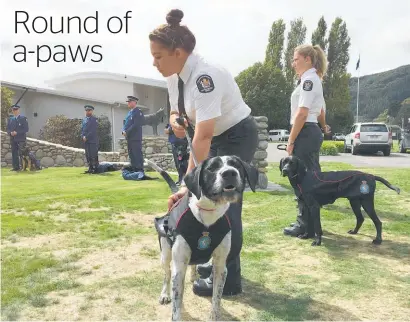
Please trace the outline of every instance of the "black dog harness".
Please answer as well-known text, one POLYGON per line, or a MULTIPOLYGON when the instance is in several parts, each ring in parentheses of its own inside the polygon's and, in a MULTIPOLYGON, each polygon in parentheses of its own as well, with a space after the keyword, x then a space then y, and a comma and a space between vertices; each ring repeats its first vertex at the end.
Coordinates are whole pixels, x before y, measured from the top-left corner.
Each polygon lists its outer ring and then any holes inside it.
POLYGON ((302 183, 297 184, 294 188, 297 197, 301 197, 308 194, 314 197, 314 198, 320 205, 333 204, 336 199, 342 197, 350 199, 353 198, 361 198, 374 193, 376 188, 376 183, 373 176, 357 171, 334 171, 317 173, 316 171, 308 171, 305 176, 302 183))
POLYGON ((169 244, 172 247, 177 236, 181 235, 189 245, 192 253, 189 265, 194 265, 207 263, 210 259, 214 250, 223 240, 227 233, 231 231, 231 227, 230 222, 226 214, 225 214, 212 225, 208 228, 197 220, 189 207, 189 195, 187 194, 177 202, 171 210, 165 216, 154 219, 156 229, 160 237, 166 237, 169 244))

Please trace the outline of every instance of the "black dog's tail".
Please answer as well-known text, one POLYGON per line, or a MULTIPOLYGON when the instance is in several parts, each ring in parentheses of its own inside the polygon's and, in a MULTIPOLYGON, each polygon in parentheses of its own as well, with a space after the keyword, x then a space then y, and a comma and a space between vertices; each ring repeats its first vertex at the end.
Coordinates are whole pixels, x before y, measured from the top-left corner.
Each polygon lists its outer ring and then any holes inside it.
POLYGON ((148 159, 145 159, 145 160, 149 166, 150 166, 158 172, 159 172, 164 179, 166 181, 170 188, 172 193, 176 193, 179 190, 176 184, 172 179, 168 173, 156 164, 148 159))
POLYGON ((392 185, 386 180, 383 178, 378 176, 374 176, 375 180, 381 182, 389 188, 395 191, 399 194, 400 194, 400 188, 397 187, 392 185))

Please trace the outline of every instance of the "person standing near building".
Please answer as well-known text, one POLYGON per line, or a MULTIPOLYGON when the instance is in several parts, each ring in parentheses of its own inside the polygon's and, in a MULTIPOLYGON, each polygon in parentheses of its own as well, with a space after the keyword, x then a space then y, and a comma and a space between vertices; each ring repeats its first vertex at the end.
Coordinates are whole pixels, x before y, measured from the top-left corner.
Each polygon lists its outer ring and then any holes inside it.
POLYGON ((20 106, 14 105, 10 108, 12 108, 13 117, 8 120, 7 128, 7 132, 10 137, 10 142, 12 153, 12 167, 11 171, 20 171, 22 164, 22 152, 26 145, 27 133, 29 129, 28 122, 26 117, 20 114, 20 106))
POLYGON ((90 105, 85 105, 84 108, 86 112, 86 117, 83 119, 81 136, 84 143, 86 158, 89 168, 85 173, 96 173, 97 168, 99 164, 98 157, 99 140, 98 135, 98 122, 97 118, 93 115, 94 107, 90 105))

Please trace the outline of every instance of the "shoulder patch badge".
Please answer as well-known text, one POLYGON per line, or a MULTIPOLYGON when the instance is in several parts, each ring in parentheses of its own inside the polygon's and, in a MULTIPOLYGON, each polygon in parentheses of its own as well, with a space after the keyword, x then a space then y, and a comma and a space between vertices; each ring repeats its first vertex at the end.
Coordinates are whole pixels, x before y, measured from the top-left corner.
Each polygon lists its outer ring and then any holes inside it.
POLYGON ((303 84, 303 90, 307 91, 311 91, 313 88, 313 82, 310 80, 305 80, 303 84))
POLYGON ((360 192, 363 194, 368 194, 370 189, 369 190, 369 186, 366 181, 362 181, 362 184, 360 186, 360 192))
POLYGON ((208 75, 201 75, 197 78, 196 82, 199 92, 204 93, 208 93, 213 91, 215 87, 212 78, 208 75))

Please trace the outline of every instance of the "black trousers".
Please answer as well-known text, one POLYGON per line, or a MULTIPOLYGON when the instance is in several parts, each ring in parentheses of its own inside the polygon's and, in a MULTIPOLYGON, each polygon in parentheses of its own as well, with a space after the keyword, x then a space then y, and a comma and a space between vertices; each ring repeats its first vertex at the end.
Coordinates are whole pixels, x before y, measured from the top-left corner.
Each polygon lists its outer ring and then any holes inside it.
POLYGON ((143 171, 144 169, 144 161, 142 149, 142 141, 136 140, 132 141, 127 141, 128 153, 130 159, 131 167, 132 167, 134 171, 143 171))
MULTIPOLYGON (((308 170, 314 170, 320 172, 321 170, 319 159, 320 149, 323 142, 323 137, 322 132, 317 123, 305 123, 305 124, 295 141, 293 153, 296 156, 304 162, 308 170)), ((312 220, 308 209, 305 207, 303 202, 298 201, 298 209, 297 222, 301 228, 306 229, 307 226, 309 235, 313 235, 314 233, 312 220)))
POLYGON ((12 156, 12 165, 13 169, 18 170, 20 169, 23 163, 22 162, 22 150, 24 149, 26 145, 26 141, 14 141, 12 138, 10 141, 12 156))
MULTIPOLYGON (((258 145, 258 131, 256 122, 251 115, 220 135, 213 137, 209 157, 229 155, 235 155, 239 157, 244 161, 251 163, 258 145)), ((241 212, 242 214, 242 199, 237 203, 230 204, 227 214, 231 223, 232 235, 231 249, 227 261, 227 267, 228 271, 226 285, 228 288, 241 284, 240 254, 243 242, 241 212)))
POLYGON ((91 143, 85 142, 85 150, 86 158, 89 168, 89 170, 94 171, 97 169, 99 163, 98 158, 98 143, 91 143))

